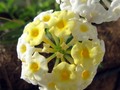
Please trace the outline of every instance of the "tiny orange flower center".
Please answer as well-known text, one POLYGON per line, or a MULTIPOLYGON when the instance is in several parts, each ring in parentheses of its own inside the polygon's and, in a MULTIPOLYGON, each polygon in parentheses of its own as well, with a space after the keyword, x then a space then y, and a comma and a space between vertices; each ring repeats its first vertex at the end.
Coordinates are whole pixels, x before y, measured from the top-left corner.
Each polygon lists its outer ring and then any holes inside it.
POLYGON ((85 58, 89 58, 89 52, 87 48, 84 48, 81 52, 81 56, 85 58))
POLYGON ((48 82, 48 87, 53 88, 55 87, 55 83, 54 82, 50 82, 49 84, 48 82))
POLYGON ((84 70, 82 73, 82 75, 81 75, 84 80, 88 79, 90 76, 90 72, 88 70, 84 70))
POLYGON ((44 17, 43 15, 43 20, 44 22, 48 22, 50 19, 50 15, 45 15, 44 17))
POLYGON ((63 70, 65 71, 62 71, 61 75, 61 79, 64 80, 68 80, 70 76, 70 75, 69 71, 63 70))
POLYGON ((40 65, 36 62, 32 62, 30 65, 30 69, 32 72, 36 72, 40 69, 40 65))
POLYGON ((81 24, 80 27, 80 31, 83 32, 87 32, 88 30, 88 26, 85 24, 81 24))
POLYGON ((57 23, 57 27, 60 29, 63 29, 66 25, 66 21, 65 20, 61 20, 57 23))
POLYGON ((33 28, 30 33, 32 37, 37 37, 39 34, 39 29, 35 28, 33 28))
POLYGON ((21 45, 20 49, 21 53, 25 53, 26 51, 26 45, 22 44, 24 45, 21 45))

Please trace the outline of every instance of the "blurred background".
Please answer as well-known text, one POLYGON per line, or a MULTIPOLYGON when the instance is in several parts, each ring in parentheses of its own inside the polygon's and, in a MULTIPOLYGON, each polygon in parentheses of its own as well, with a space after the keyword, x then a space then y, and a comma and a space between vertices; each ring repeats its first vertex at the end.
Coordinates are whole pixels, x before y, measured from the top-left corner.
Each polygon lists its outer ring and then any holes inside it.
MULTIPOLYGON (((23 30, 25 25, 29 22, 33 20, 33 18, 39 14, 40 12, 52 9, 55 10, 60 10, 58 5, 55 2, 55 0, 0 0, 0 90, 38 90, 38 86, 36 86, 29 84, 20 78, 21 70, 21 61, 17 59, 16 46, 18 38, 21 36, 23 30)), ((92 83, 86 90, 120 90, 120 18, 119 20, 112 22, 107 23, 103 23, 99 25, 97 25, 99 38, 104 40, 105 41, 106 51, 103 62, 101 64, 98 69, 98 72, 95 77, 92 83)))

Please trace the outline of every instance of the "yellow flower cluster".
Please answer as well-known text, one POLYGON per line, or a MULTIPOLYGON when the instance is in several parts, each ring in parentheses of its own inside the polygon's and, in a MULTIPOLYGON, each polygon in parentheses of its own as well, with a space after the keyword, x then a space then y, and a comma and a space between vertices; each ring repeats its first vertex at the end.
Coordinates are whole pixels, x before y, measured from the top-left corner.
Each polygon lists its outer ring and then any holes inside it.
POLYGON ((31 83, 35 85, 40 85, 40 90, 82 90, 86 88, 92 81, 96 73, 98 67, 103 58, 105 51, 104 43, 103 41, 98 39, 97 35, 97 31, 96 27, 84 20, 74 13, 69 11, 57 11, 53 12, 52 10, 44 12, 43 12, 34 19, 33 22, 28 23, 25 27, 23 33, 19 39, 18 41, 17 48, 18 57, 22 62, 22 69, 21 78, 25 80, 29 83, 31 83))

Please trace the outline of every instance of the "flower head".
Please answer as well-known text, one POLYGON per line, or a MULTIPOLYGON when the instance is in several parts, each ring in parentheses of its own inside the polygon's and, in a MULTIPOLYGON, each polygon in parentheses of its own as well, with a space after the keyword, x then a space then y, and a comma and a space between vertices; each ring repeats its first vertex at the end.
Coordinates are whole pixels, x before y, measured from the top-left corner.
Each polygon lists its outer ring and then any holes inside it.
POLYGON ((72 30, 72 33, 73 37, 80 41, 91 39, 96 40, 98 38, 97 35, 97 31, 96 27, 89 23, 85 21, 79 21, 81 20, 77 21, 76 22, 75 27, 76 25, 75 29, 72 30))
POLYGON ((79 64, 76 68, 77 77, 78 81, 78 86, 80 86, 81 90, 84 90, 92 81, 95 75, 96 75, 97 67, 88 68, 80 66, 79 64))
POLYGON ((71 54, 74 60, 74 63, 78 65, 80 65, 80 64, 85 67, 92 67, 98 65, 99 65, 103 58, 104 52, 101 46, 100 42, 92 41, 86 40, 88 41, 83 41, 82 43, 78 42, 74 45, 71 51, 71 54))
POLYGON ((38 81, 40 81, 42 77, 43 75, 44 77, 44 74, 48 72, 47 62, 45 58, 46 57, 44 57, 38 53, 37 52, 35 53, 34 54, 29 61, 28 59, 27 62, 23 62, 22 65, 22 71, 21 78, 29 82, 30 83, 34 84, 38 84, 38 81))
POLYGON ((73 90, 77 90, 78 89, 76 81, 77 81, 76 76, 75 69, 75 65, 71 64, 72 65, 67 64, 69 63, 63 62, 61 63, 54 68, 53 71, 54 79, 55 77, 56 87, 59 88, 61 90, 70 90, 68 89, 73 90), (74 84, 74 88, 73 86, 74 84))
POLYGON ((50 32, 53 32, 56 36, 61 37, 62 36, 66 36, 71 34, 71 31, 74 27, 74 22, 75 24, 74 20, 71 19, 75 18, 75 14, 71 12, 67 11, 62 11, 60 12, 56 12, 53 14, 56 18, 55 24, 51 27, 50 32))
POLYGON ((48 73, 44 75, 42 79, 39 83, 39 85, 43 86, 39 89, 42 90, 56 90, 57 89, 55 79, 54 81, 54 77, 52 73, 48 73), (46 78, 47 78, 47 79, 46 80, 46 78))
MULTIPOLYGON (((17 48, 18 57, 22 62, 22 67, 21 78, 28 82, 29 83, 31 83, 35 85, 39 85, 41 90, 82 90, 86 88, 92 81, 94 76, 95 76, 97 69, 98 66, 103 59, 103 58, 105 51, 104 42, 99 40, 97 34, 97 30, 95 26, 90 23, 84 18, 80 18, 79 15, 71 11, 65 11, 67 10, 60 11, 56 11, 54 12, 50 10, 51 11, 46 11, 39 14, 33 21, 33 22, 28 23, 25 27, 22 35, 19 39, 18 41, 17 48)), ((73 5, 78 3, 75 2, 79 2, 82 6, 88 5, 88 0, 75 0, 77 1, 69 0, 61 0, 63 4, 62 5, 68 4, 73 5)), ((93 0, 90 4, 93 3, 98 2, 93 0)), ((70 7, 65 7, 68 8, 70 7)))
POLYGON ((39 15, 34 18, 34 21, 39 20, 43 22, 44 22, 46 27, 50 26, 51 22, 53 18, 52 16, 53 10, 49 10, 44 12, 43 12, 39 14, 39 15))
POLYGON ((44 24, 43 23, 38 21, 33 21, 35 22, 30 23, 25 27, 24 32, 25 33, 27 34, 26 39, 27 42, 30 43, 31 46, 33 46, 37 45, 41 43, 44 36, 45 32, 44 24), (36 22, 37 22, 37 23, 36 24, 36 22))
POLYGON ((26 58, 31 57, 33 53, 35 48, 29 45, 30 44, 25 41, 26 35, 24 34, 22 34, 20 38, 18 40, 17 48, 18 58, 24 62, 25 62, 26 58))

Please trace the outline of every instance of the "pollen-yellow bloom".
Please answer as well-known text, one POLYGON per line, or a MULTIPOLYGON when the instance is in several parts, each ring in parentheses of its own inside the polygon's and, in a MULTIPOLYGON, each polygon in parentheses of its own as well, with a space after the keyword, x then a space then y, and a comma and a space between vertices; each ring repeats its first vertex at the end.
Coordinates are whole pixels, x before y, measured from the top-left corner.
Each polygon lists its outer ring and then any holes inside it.
POLYGON ((51 24, 55 22, 55 19, 52 14, 53 14, 53 10, 49 10, 44 12, 43 12, 39 14, 39 15, 34 18, 34 21, 39 20, 42 22, 44 22, 45 26, 47 27, 51 27, 53 25, 51 24))
POLYGON ((75 19, 75 14, 69 11, 60 11, 62 12, 57 12, 53 13, 54 18, 55 16, 55 21, 52 22, 53 23, 54 22, 54 25, 50 28, 50 32, 54 33, 55 35, 59 37, 62 36, 66 36, 71 34, 71 31, 74 27, 74 23, 75 23, 73 19, 74 17, 75 19))
POLYGON ((98 39, 97 34, 98 36, 97 29, 97 28, 91 24, 85 21, 82 21, 78 20, 74 23, 76 23, 75 26, 75 27, 72 31, 72 33, 73 37, 80 41, 91 39, 95 40, 98 39))
POLYGON ((34 52, 34 50, 35 48, 29 45, 30 44, 25 41, 26 35, 24 34, 22 34, 20 38, 18 40, 17 46, 17 50, 18 58, 23 62, 24 61, 25 63, 26 58, 27 58, 31 57, 34 52))
POLYGON ((91 67, 95 65, 99 65, 103 58, 104 52, 105 51, 101 48, 103 48, 100 42, 101 41, 92 41, 86 40, 88 41, 78 42, 73 46, 73 47, 71 51, 71 54, 74 60, 74 63, 78 65, 81 64, 83 66, 87 67, 91 67))
POLYGON ((56 86, 58 89, 59 90, 78 90, 77 81, 75 69, 75 65, 73 64, 69 64, 65 62, 62 62, 59 64, 55 67, 54 67, 53 71, 53 75, 55 80, 56 86))
POLYGON ((43 86, 39 89, 42 90, 60 90, 56 88, 56 85, 53 74, 52 73, 48 73, 44 75, 42 79, 39 83, 40 86, 43 86))
POLYGON ((30 43, 31 46, 33 46, 37 45, 41 43, 45 33, 45 29, 44 24, 45 23, 39 22, 33 21, 35 22, 30 23, 25 27, 24 32, 25 33, 27 34, 26 40, 29 44, 30 43))
POLYGON ((97 71, 97 67, 87 68, 89 67, 83 67, 79 65, 77 65, 76 69, 77 75, 78 83, 77 83, 80 89, 80 90, 84 90, 92 81, 94 77, 95 76, 97 71))
POLYGON ((47 61, 44 56, 40 55, 39 53, 35 52, 32 57, 28 60, 25 61, 27 62, 23 62, 22 65, 22 71, 21 78, 29 82, 30 83, 34 84, 38 84, 38 81, 40 81, 42 77, 43 75, 44 77, 44 74, 48 72, 47 61))

